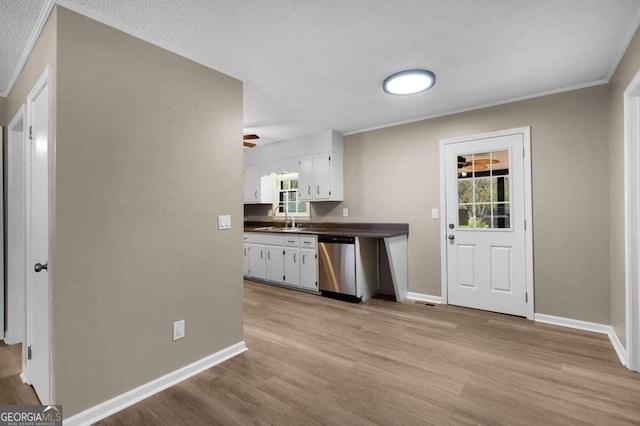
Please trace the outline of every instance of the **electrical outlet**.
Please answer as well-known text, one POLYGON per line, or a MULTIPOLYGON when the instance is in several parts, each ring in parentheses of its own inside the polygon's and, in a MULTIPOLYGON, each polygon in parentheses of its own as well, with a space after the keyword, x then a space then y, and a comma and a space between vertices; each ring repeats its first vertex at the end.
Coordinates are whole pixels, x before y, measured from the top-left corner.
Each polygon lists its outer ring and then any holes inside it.
POLYGON ((343 208, 343 217, 348 217, 348 208, 343 208))
POLYGON ((185 320, 181 320, 173 323, 173 341, 175 341, 181 339, 185 337, 185 320))

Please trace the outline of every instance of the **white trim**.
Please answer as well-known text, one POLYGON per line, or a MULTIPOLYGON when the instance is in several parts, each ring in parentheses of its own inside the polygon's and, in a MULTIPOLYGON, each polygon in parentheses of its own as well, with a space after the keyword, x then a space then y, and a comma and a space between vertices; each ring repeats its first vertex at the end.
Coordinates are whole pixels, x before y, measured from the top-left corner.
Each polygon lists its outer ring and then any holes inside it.
POLYGON ((443 112, 395 122, 380 125, 342 133, 345 137, 351 135, 397 126, 441 117, 488 108, 521 101, 573 91, 605 84, 609 82, 606 78, 585 83, 565 87, 523 96, 506 99, 493 102, 485 103, 459 109, 450 110, 443 112))
POLYGON ((640 72, 638 72, 624 91, 624 214, 625 274, 625 321, 627 365, 631 370, 640 371, 640 225, 640 81, 640 72))
MULTIPOLYGON (((4 305, 5 307, 5 294, 4 285, 0 290, 0 339, 5 340, 6 344, 6 337, 4 332, 5 328, 4 318, 5 316, 4 305)), ((0 148, 4 145, 3 141, 4 135, 3 128, 4 127, 0 126, 0 148)), ((0 258, 0 272, 4 273, 4 261, 0 258)), ((1 213, 2 205, 2 201, 0 201, 0 224, 2 224, 2 211, 1 213)), ((0 166, 0 170, 4 170, 4 166, 0 166)), ((0 237, 4 233, 0 230, 0 237)), ((2 154, 0 154, 0 161, 2 160, 2 154)), ((0 187, 0 195, 3 191, 0 187)), ((2 182, 2 178, 0 176, 0 182, 2 182)), ((0 165, 4 163, 0 162, 0 165)), ((2 254, 3 249, 0 252, 2 254)), ((1 281, 4 282, 4 280, 1 281)))
POLYGON ((602 334, 606 334, 609 338, 612 345, 620 361, 624 365, 626 365, 626 355, 623 347, 612 326, 608 325, 561 317, 536 313, 535 316, 535 322, 553 325, 580 330, 602 334))
MULTIPOLYGON (((6 197, 7 201, 6 212, 7 233, 6 238, 8 250, 7 255, 7 281, 6 285, 7 293, 7 319, 5 339, 5 343, 10 344, 20 343, 24 340, 26 323, 25 317, 26 289, 24 278, 24 269, 26 265, 26 254, 24 250, 26 244, 24 230, 26 223, 24 199, 26 189, 24 185, 26 138, 27 127, 26 106, 22 104, 12 119, 8 127, 7 154, 7 180, 6 184, 7 192, 6 197), (16 249, 14 221, 16 216, 15 201, 14 197, 15 191, 11 177, 16 167, 20 167, 22 175, 22 206, 17 210, 22 213, 20 218, 22 222, 21 226, 23 231, 21 237, 23 249, 20 257, 16 249), (16 282, 13 270, 22 269, 22 282, 16 282), (20 145, 21 158, 15 158, 16 145, 20 145), (18 265, 14 264, 16 256, 23 260, 18 265), (20 139, 16 140, 19 133, 20 139)), ((27 366, 25 361, 22 366, 27 366)))
POLYGON ((407 295, 407 299, 410 300, 425 302, 437 304, 441 304, 443 299, 439 296, 435 296, 427 294, 424 294, 412 292, 408 292, 407 295))
POLYGON ((138 402, 179 383, 205 370, 215 366, 246 351, 247 350, 245 342, 241 341, 206 357, 131 390, 65 419, 62 424, 70 426, 75 425, 89 425, 99 421, 138 402))
POLYGON ((485 133, 445 139, 440 140, 440 193, 441 229, 441 296, 443 305, 448 303, 447 272, 447 224, 446 195, 445 146, 451 144, 473 140, 494 138, 522 133, 524 150, 524 166, 523 170, 524 184, 524 202, 525 206, 524 217, 526 225, 525 234, 526 290, 528 294, 527 313, 526 318, 533 321, 535 312, 534 299, 534 290, 532 230, 533 226, 532 213, 532 194, 531 190, 532 184, 531 159, 531 135, 530 126, 485 133))

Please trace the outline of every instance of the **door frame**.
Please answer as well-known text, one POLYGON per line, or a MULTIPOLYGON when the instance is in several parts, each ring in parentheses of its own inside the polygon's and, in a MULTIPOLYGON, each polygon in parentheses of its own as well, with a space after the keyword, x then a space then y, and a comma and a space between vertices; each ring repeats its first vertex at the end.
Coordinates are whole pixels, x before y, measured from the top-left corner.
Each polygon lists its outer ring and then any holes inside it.
POLYGON ((638 169, 640 165, 640 72, 638 72, 624 91, 624 203, 625 301, 625 331, 626 335, 624 355, 626 366, 631 370, 640 371, 640 262, 638 258, 640 254, 640 173, 638 169))
POLYGON ((8 250, 7 255, 7 318, 5 343, 10 344, 20 343, 24 340, 26 324, 26 279, 24 275, 21 283, 15 283, 10 275, 12 268, 18 268, 23 270, 23 275, 26 271, 26 253, 24 249, 21 256, 16 254, 13 248, 16 242, 14 238, 21 238, 24 247, 26 247, 26 235, 23 231, 21 236, 16 236, 11 230, 17 220, 21 221, 20 229, 25 230, 26 222, 24 199, 26 194, 25 179, 25 158, 26 150, 25 143, 27 124, 26 107, 24 103, 15 114, 8 127, 7 156, 7 218, 7 233, 6 237, 8 250), (16 212, 14 194, 15 189, 10 178, 15 167, 19 167, 18 173, 22 175, 24 185, 21 189, 23 193, 23 205, 16 212), (22 147, 22 155, 16 159, 15 155, 17 145, 22 147), (20 258, 21 262, 15 264, 16 258, 20 258))
POLYGON ((533 256, 532 227, 533 229, 532 212, 531 169, 531 149, 530 126, 522 127, 453 138, 441 139, 440 144, 440 214, 441 266, 441 284, 442 304, 448 304, 448 297, 447 236, 446 183, 446 172, 445 149, 448 145, 482 139, 486 139, 519 134, 523 136, 524 155, 524 198, 525 206, 524 210, 525 222, 525 268, 526 290, 528 297, 526 319, 534 320, 534 306, 535 300, 534 291, 533 256))

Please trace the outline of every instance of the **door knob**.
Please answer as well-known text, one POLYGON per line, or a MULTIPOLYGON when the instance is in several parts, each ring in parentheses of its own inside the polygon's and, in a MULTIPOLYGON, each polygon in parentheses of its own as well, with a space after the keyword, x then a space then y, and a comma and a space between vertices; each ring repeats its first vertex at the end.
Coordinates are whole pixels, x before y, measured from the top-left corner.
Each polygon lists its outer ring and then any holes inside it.
POLYGON ((36 263, 34 266, 34 271, 37 273, 41 272, 42 270, 46 270, 48 269, 48 265, 46 262, 44 265, 40 263, 36 263))
POLYGON ((449 234, 448 237, 449 240, 453 241, 455 239, 455 235, 451 234, 449 234))

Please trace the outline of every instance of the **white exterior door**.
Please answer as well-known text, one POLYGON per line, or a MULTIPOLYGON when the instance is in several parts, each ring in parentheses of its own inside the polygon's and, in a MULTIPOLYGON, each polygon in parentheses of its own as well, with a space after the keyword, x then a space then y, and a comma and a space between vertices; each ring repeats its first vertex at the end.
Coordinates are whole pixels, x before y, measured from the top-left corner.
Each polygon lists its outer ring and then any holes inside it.
POLYGON ((468 307, 521 316, 528 316, 528 277, 526 217, 527 197, 530 193, 525 187, 525 156, 528 151, 528 132, 498 132, 470 138, 442 141, 444 164, 443 168, 445 187, 445 224, 446 288, 448 303, 468 307), (525 135, 527 142, 525 150, 525 135))
POLYGON ((50 290, 48 265, 49 253, 49 109, 50 102, 48 68, 29 95, 27 102, 27 110, 29 129, 28 167, 27 178, 27 307, 27 337, 28 353, 32 357, 27 362, 29 373, 28 377, 42 404, 50 404, 50 290))

